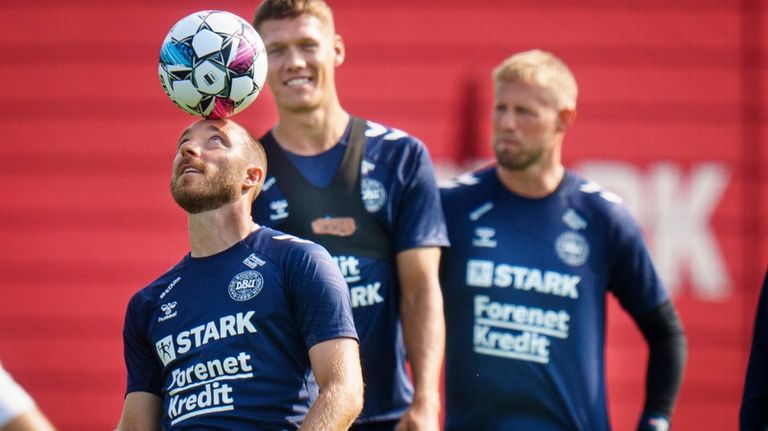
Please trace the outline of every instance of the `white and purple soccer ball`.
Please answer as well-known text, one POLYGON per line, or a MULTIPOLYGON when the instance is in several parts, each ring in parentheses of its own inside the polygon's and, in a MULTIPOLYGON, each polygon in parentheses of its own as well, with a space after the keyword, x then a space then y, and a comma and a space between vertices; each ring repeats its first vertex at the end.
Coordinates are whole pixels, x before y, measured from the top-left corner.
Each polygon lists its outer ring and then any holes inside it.
POLYGON ((267 72, 267 60, 263 42, 258 34, 248 22, 233 14, 223 11, 207 10, 194 13, 179 20, 171 29, 162 44, 159 62, 159 75, 162 86, 169 98, 179 107, 190 114, 206 118, 224 118, 240 112, 252 103, 262 90, 267 72))

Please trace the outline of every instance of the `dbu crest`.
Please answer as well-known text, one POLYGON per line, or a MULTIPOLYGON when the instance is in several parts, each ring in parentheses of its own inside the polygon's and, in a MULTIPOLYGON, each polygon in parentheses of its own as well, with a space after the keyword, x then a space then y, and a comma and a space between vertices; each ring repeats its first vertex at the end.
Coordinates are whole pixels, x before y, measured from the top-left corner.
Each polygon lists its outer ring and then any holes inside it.
POLYGON ((228 291, 231 298, 236 301, 246 301, 251 299, 257 295, 261 290, 264 283, 263 277, 258 271, 245 271, 236 275, 229 284, 228 291))

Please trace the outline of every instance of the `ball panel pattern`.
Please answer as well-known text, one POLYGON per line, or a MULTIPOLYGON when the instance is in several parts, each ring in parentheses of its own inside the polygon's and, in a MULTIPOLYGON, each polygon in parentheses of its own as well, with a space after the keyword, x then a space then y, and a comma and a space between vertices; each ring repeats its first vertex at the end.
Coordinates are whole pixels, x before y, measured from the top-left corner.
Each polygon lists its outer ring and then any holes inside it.
POLYGON ((162 44, 159 59, 159 78, 164 91, 173 102, 186 112, 206 118, 224 118, 239 112, 252 103, 261 91, 266 78, 267 62, 263 41, 250 24, 233 14, 222 11, 201 11, 181 19, 169 32, 162 44))

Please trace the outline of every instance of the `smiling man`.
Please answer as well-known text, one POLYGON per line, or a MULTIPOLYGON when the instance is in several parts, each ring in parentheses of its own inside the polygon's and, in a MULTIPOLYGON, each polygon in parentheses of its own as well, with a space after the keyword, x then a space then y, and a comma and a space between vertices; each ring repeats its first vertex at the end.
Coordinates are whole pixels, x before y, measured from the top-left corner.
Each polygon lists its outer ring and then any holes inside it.
POLYGON ((440 248, 448 243, 433 168, 424 144, 404 132, 348 115, 339 102, 335 84, 335 71, 345 60, 344 42, 336 32, 331 11, 325 2, 317 0, 266 0, 257 9, 254 25, 264 41, 268 57, 267 83, 273 93, 279 117, 273 128, 261 138, 271 167, 263 192, 252 208, 255 221, 319 243, 330 251, 348 283, 356 327, 359 333, 366 394, 364 408, 353 430, 438 430, 440 409, 439 380, 444 344, 444 325, 438 271, 440 248), (414 377, 411 383, 406 370, 406 354, 414 377))

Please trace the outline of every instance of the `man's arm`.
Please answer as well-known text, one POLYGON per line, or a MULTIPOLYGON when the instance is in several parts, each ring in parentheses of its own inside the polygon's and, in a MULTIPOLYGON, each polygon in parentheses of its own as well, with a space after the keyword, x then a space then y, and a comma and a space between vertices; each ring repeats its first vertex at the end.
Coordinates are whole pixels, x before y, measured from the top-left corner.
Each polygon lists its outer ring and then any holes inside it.
POLYGON ((440 406, 439 384, 445 344, 445 327, 442 296, 438 276, 440 253, 439 247, 425 247, 407 250, 397 254, 398 275, 401 287, 400 310, 407 357, 411 367, 415 390, 413 402, 397 427, 397 431, 414 430, 438 430, 440 406))
POLYGON ((318 398, 313 403, 304 420, 301 430, 306 431, 322 430, 326 431, 341 430, 347 430, 363 408, 363 384, 358 342, 349 338, 337 338, 318 343, 310 348, 309 355, 312 369, 320 390, 318 398))
POLYGON ((683 376, 687 354, 687 347, 685 335, 683 328, 674 306, 671 301, 667 301, 654 310, 635 319, 649 347, 649 353, 646 377, 646 396, 643 415, 638 426, 638 430, 645 431, 668 430, 669 420, 678 395, 683 376))
POLYGON ((55 429, 40 410, 34 409, 18 416, 5 426, 0 428, 1 431, 54 431, 55 429))
POLYGON ((162 409, 162 399, 158 396, 154 394, 146 392, 131 392, 125 397, 122 415, 118 427, 118 431, 161 431, 162 409))

